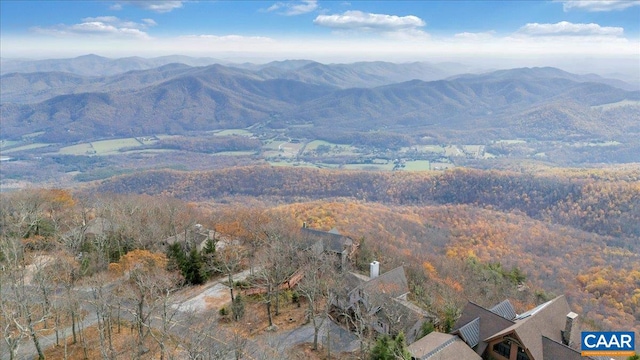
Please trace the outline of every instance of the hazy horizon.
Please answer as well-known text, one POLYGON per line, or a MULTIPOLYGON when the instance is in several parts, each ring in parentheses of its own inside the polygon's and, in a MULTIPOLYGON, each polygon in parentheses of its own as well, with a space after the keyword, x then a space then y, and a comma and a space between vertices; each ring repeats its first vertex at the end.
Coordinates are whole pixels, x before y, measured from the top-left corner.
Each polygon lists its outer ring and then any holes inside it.
POLYGON ((437 1, 421 2, 399 1, 375 1, 341 2, 307 0, 303 1, 218 1, 214 2, 160 1, 133 2, 129 1, 74 2, 48 1, 4 1, 0 3, 0 58, 69 58, 91 53, 110 58, 138 56, 147 58, 177 54, 195 57, 213 57, 223 61, 263 63, 276 60, 307 59, 324 63, 346 63, 365 61, 411 62, 415 61, 456 62, 488 69, 541 66, 551 66, 578 73, 597 73, 602 75, 622 73, 632 77, 640 77, 640 1, 605 0, 601 1, 566 0, 505 2, 487 1, 437 1))

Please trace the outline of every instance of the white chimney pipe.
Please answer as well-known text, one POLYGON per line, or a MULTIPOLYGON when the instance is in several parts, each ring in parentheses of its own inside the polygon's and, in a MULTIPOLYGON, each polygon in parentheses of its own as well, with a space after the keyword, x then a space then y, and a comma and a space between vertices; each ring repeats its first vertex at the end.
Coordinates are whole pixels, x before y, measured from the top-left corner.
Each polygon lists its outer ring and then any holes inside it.
POLYGON ((374 261, 370 263, 370 277, 371 279, 375 278, 379 276, 379 263, 378 261, 374 261))

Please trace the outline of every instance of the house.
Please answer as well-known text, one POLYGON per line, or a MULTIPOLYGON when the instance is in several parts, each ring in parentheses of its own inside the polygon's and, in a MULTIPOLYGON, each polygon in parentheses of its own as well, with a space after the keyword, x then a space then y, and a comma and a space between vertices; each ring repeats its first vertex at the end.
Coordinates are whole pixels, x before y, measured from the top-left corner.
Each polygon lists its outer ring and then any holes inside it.
POLYGON ((585 359, 576 349, 580 344, 580 334, 577 314, 571 311, 564 296, 559 296, 521 314, 517 314, 508 299, 491 308, 487 309, 469 301, 455 325, 451 334, 459 337, 483 359, 510 360, 524 360, 585 359))
POLYGON ((407 300, 409 289, 404 267, 401 266, 379 275, 379 264, 376 260, 370 264, 370 277, 350 272, 346 272, 343 287, 336 292, 333 305, 339 319, 357 319, 365 323, 366 327, 378 333, 395 336, 400 332, 404 332, 407 343, 415 341, 421 333, 421 327, 425 322, 434 320, 433 316, 407 300))
POLYGON ((303 238, 302 243, 307 247, 318 253, 322 253, 323 252, 332 254, 336 256, 341 267, 344 268, 353 255, 357 247, 352 239, 343 235, 335 228, 327 232, 308 228, 306 223, 304 223, 301 232, 303 238))
POLYGON ((458 336, 454 335, 437 332, 432 332, 413 343, 409 345, 407 349, 410 353, 413 359, 418 360, 481 360, 482 358, 471 349, 458 336))
POLYGON ((182 232, 161 241, 159 245, 164 248, 177 242, 185 244, 189 249, 195 247, 199 251, 203 250, 209 240, 215 240, 215 234, 211 231, 205 228, 200 224, 195 224, 194 226, 185 228, 182 232))
POLYGON ((96 217, 86 223, 83 232, 85 239, 92 240, 99 238, 106 237, 110 234, 114 233, 117 227, 109 220, 105 218, 100 217, 96 217))
MULTIPOLYGON (((73 247, 77 247, 78 251, 83 248, 83 244, 89 243, 102 242, 115 235, 117 231, 117 226, 111 221, 102 217, 98 217, 82 223, 83 225, 72 229, 62 235, 65 242, 73 247)), ((81 257, 83 253, 79 253, 78 256, 81 257)))

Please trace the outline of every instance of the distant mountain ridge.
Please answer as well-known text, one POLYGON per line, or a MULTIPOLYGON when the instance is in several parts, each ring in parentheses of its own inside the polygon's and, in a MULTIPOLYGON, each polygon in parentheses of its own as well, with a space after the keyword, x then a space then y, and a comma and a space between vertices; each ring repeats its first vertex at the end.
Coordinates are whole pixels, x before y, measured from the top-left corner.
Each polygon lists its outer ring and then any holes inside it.
POLYGON ((519 68, 504 70, 499 70, 487 73, 479 74, 467 74, 457 75, 447 78, 447 80, 469 81, 476 82, 484 79, 488 80, 507 79, 530 80, 535 80, 541 78, 554 78, 570 80, 576 82, 588 82, 601 83, 631 91, 637 90, 634 86, 621 80, 605 78, 595 74, 578 75, 557 68, 549 67, 535 67, 531 68, 519 68))
POLYGON ((204 66, 216 63, 220 63, 222 61, 211 58, 196 58, 185 56, 175 55, 152 58, 132 57, 113 59, 100 56, 94 54, 90 54, 68 59, 26 60, 3 59, 0 69, 0 74, 19 73, 48 72, 65 72, 85 76, 106 76, 119 74, 134 70, 146 70, 155 68, 172 63, 180 63, 191 66, 204 66))
MULTIPOLYGON (((193 66, 187 65, 199 62, 214 61, 207 58, 199 59, 175 56, 151 59, 127 58, 114 60, 90 55, 80 58, 48 61, 36 67, 45 69, 51 66, 57 70, 51 71, 3 73, 0 84, 3 95, 1 102, 32 103, 42 101, 58 95, 86 92, 129 91, 180 75, 193 67, 224 66, 216 63, 205 66, 193 66), (56 81, 47 80, 55 75, 56 81), (174 59, 176 63, 164 63, 174 59), (163 65, 155 67, 159 62, 163 65)), ((402 64, 383 62, 362 62, 350 64, 331 64, 327 65, 307 60, 288 60, 261 64, 235 64, 223 65, 229 70, 241 75, 267 80, 280 79, 293 80, 313 84, 344 88, 363 87, 368 88, 416 79, 427 81, 443 79, 457 72, 470 70, 464 65, 447 63, 442 66, 419 62, 402 64)), ((31 69, 34 63, 28 62, 24 69, 31 69)))
MULTIPOLYGON (((640 117, 640 91, 627 91, 602 82, 593 82, 593 77, 573 74, 554 68, 521 68, 474 75, 463 75, 435 81, 412 80, 394 83, 394 79, 443 75, 424 63, 394 64, 382 62, 328 65, 304 61, 274 63, 254 70, 217 64, 194 68, 183 64, 169 64, 149 70, 135 70, 114 76, 88 77, 62 73, 10 74, 2 76, 2 97, 21 99, 35 98, 41 101, 22 105, 6 103, 1 104, 3 138, 12 138, 43 130, 42 141, 65 142, 119 136, 140 136, 152 133, 169 134, 251 126, 258 123, 267 123, 278 128, 299 124, 313 124, 312 133, 345 131, 367 132, 384 130, 410 134, 422 131, 433 131, 450 136, 461 136, 471 139, 522 137, 558 139, 568 136, 609 138, 639 133, 637 121, 640 117), (624 105, 615 111, 599 105, 620 103, 624 105), (350 83, 364 85, 391 82, 380 86, 343 87, 350 83), (404 67, 408 69, 405 74, 393 75, 404 67)), ((101 61, 92 56, 87 61, 101 61)))

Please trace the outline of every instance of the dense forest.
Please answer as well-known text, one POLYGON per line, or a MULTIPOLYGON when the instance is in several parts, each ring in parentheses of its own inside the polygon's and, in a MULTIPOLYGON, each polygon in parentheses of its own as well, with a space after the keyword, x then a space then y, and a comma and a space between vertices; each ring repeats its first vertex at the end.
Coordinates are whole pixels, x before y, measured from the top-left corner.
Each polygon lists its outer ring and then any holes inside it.
MULTIPOLYGON (((640 173, 637 169, 583 170, 548 170, 534 173, 470 170, 456 170, 439 173, 383 173, 336 171, 299 168, 245 167, 205 172, 152 171, 119 177, 79 191, 30 189, 0 196, 0 261, 2 266, 1 317, 7 354, 19 343, 55 332, 57 343, 65 344, 63 328, 70 325, 76 333, 98 331, 93 347, 103 349, 107 358, 117 352, 110 345, 113 327, 123 322, 134 331, 131 348, 169 355, 171 349, 201 349, 194 339, 177 339, 168 328, 150 326, 153 316, 166 326, 171 319, 161 317, 169 298, 216 277, 230 278, 232 303, 223 315, 236 325, 246 313, 267 307, 271 325, 271 310, 278 314, 281 295, 276 293, 257 298, 238 297, 246 283, 233 281, 231 274, 244 269, 261 269, 251 281, 274 284, 294 269, 282 269, 279 264, 300 262, 292 246, 301 239, 299 229, 305 222, 310 228, 328 231, 334 227, 357 241, 359 248, 351 267, 365 270, 371 260, 379 260, 385 270, 405 265, 414 303, 437 316, 437 326, 444 331, 451 325, 468 299, 488 307, 508 297, 519 313, 556 295, 566 294, 573 310, 581 314, 584 328, 640 330, 640 254, 640 173), (77 292, 87 288, 93 295, 92 304, 101 304, 97 329, 80 328, 83 307, 79 303, 50 300, 64 292, 77 292), (220 252, 212 242, 201 249, 164 244, 166 239, 187 233, 196 223, 214 232, 214 238, 229 245, 220 252), (140 301, 149 296, 134 318, 118 317, 120 307, 140 301), (108 233, 94 235, 97 220, 108 233)), ((205 328, 192 322, 185 326, 194 335, 205 328)), ((232 339, 231 325, 217 330, 232 339)), ((78 342, 86 349, 92 346, 80 336, 78 342)), ((255 332, 245 338, 258 343, 255 332)), ((308 312, 322 311, 310 305, 308 312)))
POLYGON ((636 324, 640 319, 639 275, 637 267, 640 251, 640 173, 637 169, 583 170, 578 169, 548 170, 532 173, 459 169, 442 173, 384 173, 336 171, 301 168, 247 167, 197 173, 159 171, 121 177, 98 185, 99 192, 141 192, 168 195, 195 201, 209 201, 215 204, 234 203, 234 199, 261 198, 266 202, 290 203, 277 208, 284 209, 297 219, 327 230, 335 226, 354 236, 363 236, 383 247, 392 247, 392 253, 407 257, 404 263, 421 263, 435 253, 435 263, 455 258, 461 261, 476 259, 486 264, 499 260, 503 265, 520 268, 538 289, 558 293, 567 293, 581 311, 601 326, 613 327, 617 324, 636 324))
POLYGON ((604 171, 600 170, 566 171, 551 170, 538 174, 462 169, 440 173, 386 173, 347 171, 335 171, 303 168, 241 167, 204 172, 154 171, 124 176, 103 182, 97 188, 97 192, 140 193, 167 195, 193 201, 199 201, 238 196, 261 197, 276 197, 286 202, 342 197, 363 201, 395 205, 465 204, 507 212, 521 212, 532 218, 564 225, 599 234, 620 238, 630 237, 628 246, 637 245, 632 239, 640 236, 640 171, 633 170, 604 171))

